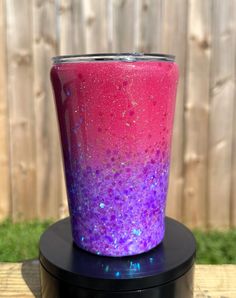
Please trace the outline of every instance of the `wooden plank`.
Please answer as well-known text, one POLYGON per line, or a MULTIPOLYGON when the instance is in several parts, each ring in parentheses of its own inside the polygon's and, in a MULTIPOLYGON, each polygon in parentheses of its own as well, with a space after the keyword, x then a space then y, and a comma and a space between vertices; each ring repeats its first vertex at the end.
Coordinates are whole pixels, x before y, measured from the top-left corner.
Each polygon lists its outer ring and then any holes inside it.
POLYGON ((34 21, 33 28, 33 40, 34 66, 33 70, 34 74, 35 123, 36 127, 36 158, 37 173, 36 196, 38 215, 41 219, 46 218, 58 218, 62 196, 61 169, 61 155, 56 117, 56 113, 53 100, 49 75, 51 64, 51 57, 56 55, 57 51, 56 26, 55 1, 39 0, 33 1, 33 17, 34 21))
MULTIPOLYGON (((73 49, 74 54, 82 53, 80 54, 91 53, 100 53, 108 52, 109 47, 109 43, 108 39, 109 31, 108 27, 110 23, 108 22, 109 14, 109 9, 111 1, 107 0, 102 0, 98 1, 94 0, 63 0, 63 2, 71 3, 71 16, 67 19, 71 19, 71 26, 67 30, 63 37, 61 35, 61 41, 64 45, 65 43, 70 44, 70 42, 67 42, 65 36, 67 35, 71 40, 70 35, 75 36, 74 43, 72 47, 73 49), (72 29, 72 32, 68 31, 72 29)), ((66 28, 64 24, 63 25, 62 27, 66 28)))
POLYGON ((6 61, 6 45, 5 40, 6 36, 5 17, 5 0, 0 0, 0 59, 1 63, 0 68, 0 187, 1 191, 0 198, 0 220, 4 219, 10 215, 10 210, 11 206, 10 201, 10 187, 9 164, 9 132, 8 111, 7 90, 6 86, 7 82, 6 61))
POLYGON ((83 25, 84 21, 83 14, 83 0, 60 0, 58 5, 56 5, 57 9, 58 25, 59 51, 60 55, 77 54, 85 54, 85 49, 83 25))
POLYGON ((111 5, 112 33, 110 34, 112 37, 112 50, 115 52, 157 52, 161 49, 162 11, 162 1, 160 0, 123 0, 113 0, 111 5))
POLYGON ((58 32, 59 30, 59 52, 61 55, 106 52, 108 51, 108 4, 107 0, 95 1, 97 0, 61 0, 57 9, 58 13, 59 25, 58 32))
POLYGON ((194 294, 194 298, 232 298, 236 297, 236 265, 196 265, 195 273, 194 294))
POLYGON ((109 34, 108 27, 109 24, 108 19, 109 12, 107 3, 109 2, 106 0, 99 0, 101 1, 93 0, 85 0, 82 2, 83 18, 83 30, 84 34, 85 52, 88 53, 103 53, 108 52, 109 47, 109 43, 108 34, 109 34))
MULTIPOLYGON (((22 263, 0 263, 0 297, 4 298, 7 297, 16 298, 21 297, 19 298, 41 297, 41 292, 40 290, 38 261, 26 261, 22 263)), ((195 268, 194 293, 194 298, 236 298, 236 265, 196 265, 195 268)))
POLYGON ((139 24, 135 23, 138 12, 139 14, 140 1, 132 0, 112 0, 112 18, 113 22, 112 29, 113 33, 112 34, 113 38, 112 47, 113 52, 134 52, 138 50, 135 46, 138 46, 139 41, 139 37, 137 29, 139 24))
MULTIPOLYGON (((233 124, 234 130, 233 128, 233 133, 232 158, 232 166, 231 185, 231 191, 230 210, 230 224, 232 228, 235 228, 236 226, 236 177, 236 128, 235 130, 236 124, 236 102, 234 102, 234 115, 233 124)), ((233 7, 234 15, 234 22, 231 21, 232 25, 234 29, 234 48, 236 53, 236 3, 235 1, 233 2, 234 8, 233 7)), ((236 59, 234 65, 235 69, 234 76, 236 76, 236 59)), ((236 99, 236 87, 234 86, 235 97, 236 99)), ((235 82, 236 85, 236 79, 234 82, 235 82)))
POLYGON ((208 142, 209 99, 210 77, 211 39, 211 21, 212 1, 198 0, 190 0, 188 12, 188 52, 187 75, 185 114, 185 155, 184 160, 185 164, 184 169, 184 220, 186 224, 192 227, 204 227, 206 223, 207 200, 206 196, 207 190, 207 164, 208 142))
POLYGON ((8 68, 8 92, 9 106, 10 128, 11 175, 12 214, 14 219, 27 218, 33 218, 37 216, 37 206, 35 197, 36 183, 35 148, 35 128, 34 107, 32 81, 33 81, 32 60, 32 9, 31 2, 26 0, 18 1, 11 0, 6 1, 7 21, 7 50, 8 54, 7 58, 8 68))
POLYGON ((137 48, 138 51, 145 52, 147 53, 152 52, 156 53, 161 52, 162 48, 162 40, 164 20, 163 19, 163 10, 165 3, 161 0, 142 0, 141 17, 140 33, 141 39, 138 47, 137 48))
POLYGON ((185 89, 186 70, 187 46, 187 27, 188 3, 186 0, 182 1, 175 0, 173 1, 164 1, 163 16, 163 21, 162 52, 176 55, 176 62, 179 67, 179 77, 178 90, 177 94, 175 116, 173 132, 170 178, 168 195, 167 206, 167 214, 176 219, 181 221, 183 216, 183 185, 184 165, 183 161, 184 155, 184 111, 185 89), (180 45, 182 46, 175 46, 180 45))
POLYGON ((72 7, 73 0, 62 0, 58 2, 59 4, 57 12, 58 14, 58 22, 59 28, 58 26, 59 48, 59 54, 62 55, 73 54, 75 45, 74 41, 76 37, 74 36, 73 31, 74 27, 72 23, 72 14, 73 16, 72 7))
POLYGON ((0 263, 0 297, 3 298, 11 297, 12 298, 28 298, 33 297, 40 298, 41 294, 39 276, 39 263, 36 259, 35 261, 26 261, 22 263, 0 263))
POLYGON ((232 24, 234 20, 234 14, 233 0, 227 0, 223 2, 219 0, 213 1, 213 18, 212 23, 213 27, 212 50, 211 75, 211 92, 209 122, 209 149, 208 190, 209 209, 208 212, 208 223, 210 228, 228 228, 230 225, 230 211, 231 165, 233 125, 234 96, 235 72, 235 33, 232 24))

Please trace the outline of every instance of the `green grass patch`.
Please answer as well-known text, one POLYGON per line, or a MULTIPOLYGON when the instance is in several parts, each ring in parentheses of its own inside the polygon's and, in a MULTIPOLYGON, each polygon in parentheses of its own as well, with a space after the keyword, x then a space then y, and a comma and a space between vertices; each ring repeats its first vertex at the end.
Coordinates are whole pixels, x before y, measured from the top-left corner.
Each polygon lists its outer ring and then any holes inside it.
MULTIPOLYGON (((12 223, 9 219, 0 224, 0 262, 17 262, 38 257, 38 242, 41 234, 53 221, 35 221, 19 223, 12 223)), ((194 233, 197 243, 197 263, 202 264, 236 264, 236 229, 223 232, 216 231, 204 232, 195 229, 194 233)))
POLYGON ((6 220, 0 224, 0 262, 15 262, 22 261, 27 259, 38 258, 38 243, 40 236, 45 229, 50 225, 51 221, 46 221, 42 222, 37 220, 28 222, 16 223, 13 224, 10 220, 6 220))
POLYGON ((193 231, 197 242, 197 263, 202 264, 236 264, 236 228, 228 231, 223 232, 219 231, 212 231, 204 232, 197 230, 193 231))

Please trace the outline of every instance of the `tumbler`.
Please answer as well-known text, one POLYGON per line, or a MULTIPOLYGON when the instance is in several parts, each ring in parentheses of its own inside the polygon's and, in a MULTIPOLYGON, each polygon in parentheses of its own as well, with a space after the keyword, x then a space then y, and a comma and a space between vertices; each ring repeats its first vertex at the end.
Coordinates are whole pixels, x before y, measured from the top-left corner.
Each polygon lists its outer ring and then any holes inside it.
POLYGON ((118 257, 143 253, 155 247, 163 240, 165 229, 165 212, 170 163, 171 142, 177 85, 178 77, 178 68, 173 56, 160 54, 124 53, 120 54, 105 54, 62 56, 54 57, 51 72, 51 80, 53 88, 60 133, 69 210, 73 237, 75 244, 80 248, 99 255, 118 257))

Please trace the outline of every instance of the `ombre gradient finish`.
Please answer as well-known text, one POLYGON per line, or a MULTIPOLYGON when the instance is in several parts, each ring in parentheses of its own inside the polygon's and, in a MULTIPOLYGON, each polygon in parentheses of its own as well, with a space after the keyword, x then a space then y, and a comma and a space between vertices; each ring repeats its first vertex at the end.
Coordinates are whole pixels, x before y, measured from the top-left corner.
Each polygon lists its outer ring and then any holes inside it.
POLYGON ((164 234, 164 221, 169 171, 171 139, 178 74, 177 66, 174 62, 154 61, 135 61, 131 62, 117 61, 92 61, 54 64, 51 71, 51 78, 53 86, 60 128, 69 205, 74 241, 80 247, 93 253, 110 256, 122 256, 138 254, 150 250, 162 241, 164 234))

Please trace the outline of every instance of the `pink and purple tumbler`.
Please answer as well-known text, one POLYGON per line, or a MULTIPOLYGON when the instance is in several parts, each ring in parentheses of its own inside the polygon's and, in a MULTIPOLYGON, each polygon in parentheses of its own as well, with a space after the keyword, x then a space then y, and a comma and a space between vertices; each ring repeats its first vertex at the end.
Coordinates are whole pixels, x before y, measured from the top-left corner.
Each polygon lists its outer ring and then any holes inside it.
POLYGON ((99 255, 114 256, 125 256, 139 254, 147 251, 158 245, 163 240, 165 228, 164 223, 170 161, 171 139, 173 123, 177 82, 178 78, 178 69, 173 56, 154 54, 138 54, 110 54, 75 56, 60 56, 53 59, 54 63, 51 72, 51 79, 53 87, 59 123, 70 214, 74 241, 81 248, 99 255))

